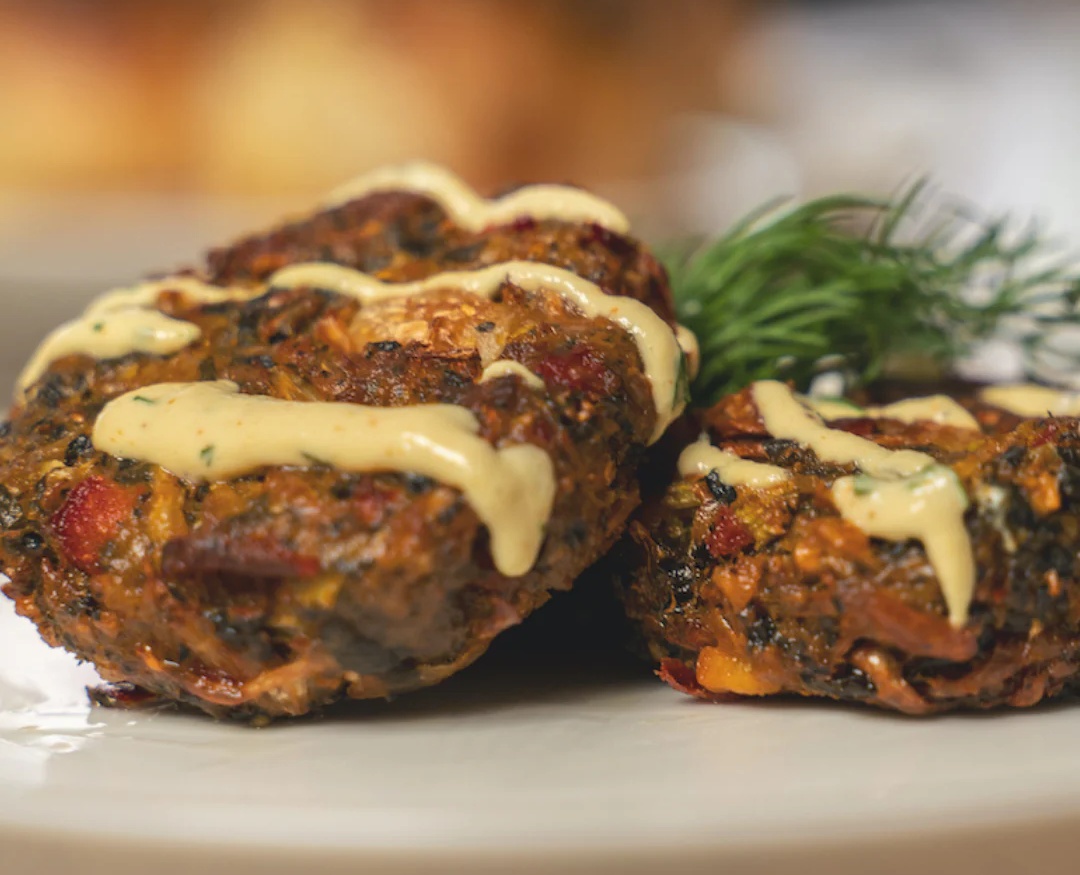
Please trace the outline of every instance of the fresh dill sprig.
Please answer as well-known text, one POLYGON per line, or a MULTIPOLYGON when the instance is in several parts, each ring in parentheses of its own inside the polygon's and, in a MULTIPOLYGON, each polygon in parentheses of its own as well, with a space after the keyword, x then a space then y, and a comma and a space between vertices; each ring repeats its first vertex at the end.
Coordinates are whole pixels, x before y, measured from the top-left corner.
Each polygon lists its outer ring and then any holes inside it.
POLYGON ((1042 359, 1080 358, 1051 344, 1048 328, 1080 324, 1080 278, 1067 261, 1052 258, 1049 246, 1034 228, 1017 230, 1009 219, 981 221, 957 205, 945 205, 928 196, 926 182, 917 182, 892 200, 846 195, 825 197, 786 209, 774 204, 750 215, 717 240, 672 251, 664 260, 670 273, 680 320, 695 332, 701 345, 702 365, 692 390, 695 404, 706 404, 759 378, 791 379, 802 389, 822 370, 843 370, 856 384, 874 381, 898 357, 918 357, 946 367, 980 341, 1005 330, 1024 347, 1033 371, 1042 359))

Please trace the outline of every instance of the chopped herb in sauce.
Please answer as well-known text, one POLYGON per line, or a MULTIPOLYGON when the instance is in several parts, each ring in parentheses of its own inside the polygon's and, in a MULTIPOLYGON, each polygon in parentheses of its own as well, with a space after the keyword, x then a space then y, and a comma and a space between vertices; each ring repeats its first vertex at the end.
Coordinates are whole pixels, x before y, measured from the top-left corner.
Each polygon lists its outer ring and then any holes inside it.
POLYGON ((864 474, 859 474, 855 476, 854 485, 854 491, 857 496, 864 496, 873 493, 878 485, 878 481, 874 478, 864 474))

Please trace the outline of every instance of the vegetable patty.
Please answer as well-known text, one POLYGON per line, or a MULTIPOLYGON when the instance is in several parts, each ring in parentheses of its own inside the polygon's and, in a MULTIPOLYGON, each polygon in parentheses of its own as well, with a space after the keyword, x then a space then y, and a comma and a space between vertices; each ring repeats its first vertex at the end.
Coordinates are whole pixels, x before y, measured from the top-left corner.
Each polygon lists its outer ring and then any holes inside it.
MULTIPOLYGON (((521 621, 608 549, 638 503, 637 466, 659 418, 640 346, 625 326, 588 314, 556 289, 503 282, 488 296, 478 296, 452 282, 422 294, 368 301, 301 283, 275 288, 270 277, 287 266, 316 261, 355 269, 386 283, 403 283, 510 262, 538 262, 567 270, 607 292, 646 303, 670 331, 674 317, 665 273, 650 253, 629 236, 578 218, 520 216, 498 225, 472 228, 429 191, 368 191, 302 219, 211 252, 204 266, 160 283, 148 307, 157 323, 193 325, 170 353, 136 352, 101 360, 79 352, 58 357, 27 386, 0 432, 0 567, 12 580, 5 590, 48 641, 92 662, 112 687, 98 697, 121 705, 148 697, 179 701, 217 715, 253 719, 303 714, 339 699, 389 696, 438 682, 476 659, 499 632, 521 621), (554 496, 538 553, 527 573, 511 577, 498 571, 488 531, 460 488, 405 470, 344 470, 313 456, 304 464, 265 465, 232 476, 194 480, 143 459, 114 456, 93 445, 94 424, 105 406, 124 395, 137 407, 141 388, 166 384, 211 382, 245 395, 379 407, 452 404, 469 414, 453 417, 496 449, 533 446, 549 457, 554 496), (202 284, 245 293, 201 300, 188 291, 202 284), (497 360, 520 365, 484 371, 497 360)), ((210 470, 216 449, 209 441, 198 451, 210 470)))

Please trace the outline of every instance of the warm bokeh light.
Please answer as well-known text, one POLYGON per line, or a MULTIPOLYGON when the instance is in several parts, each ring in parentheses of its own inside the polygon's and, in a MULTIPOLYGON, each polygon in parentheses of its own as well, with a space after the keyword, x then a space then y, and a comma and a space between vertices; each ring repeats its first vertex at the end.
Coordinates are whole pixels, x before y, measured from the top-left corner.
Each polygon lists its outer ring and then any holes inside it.
POLYGON ((677 0, 673 3, 597 0, 515 3, 498 0, 373 0, 147 3, 130 0, 20 2, 0 1, 0 80, 0 111, 8 122, 0 146, 0 187, 22 189, 111 189, 256 194, 314 192, 377 164, 420 155, 453 165, 480 185, 495 186, 514 179, 567 178, 594 185, 634 179, 664 170, 668 150, 665 136, 673 116, 689 111, 715 112, 725 104, 723 82, 753 5, 728 0, 677 0))

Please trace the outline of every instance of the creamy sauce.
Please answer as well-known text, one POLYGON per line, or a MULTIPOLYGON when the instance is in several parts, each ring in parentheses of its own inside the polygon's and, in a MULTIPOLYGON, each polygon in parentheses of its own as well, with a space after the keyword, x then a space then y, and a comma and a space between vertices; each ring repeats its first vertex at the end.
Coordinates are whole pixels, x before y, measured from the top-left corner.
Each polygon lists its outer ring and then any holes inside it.
POLYGON ((618 233, 628 233, 630 225, 625 215, 612 204, 581 189, 559 185, 534 185, 526 186, 495 200, 485 200, 457 176, 444 168, 423 162, 417 162, 398 166, 380 168, 338 188, 330 194, 325 206, 337 206, 377 192, 406 191, 422 194, 437 202, 458 225, 468 230, 479 231, 492 226, 510 223, 519 218, 551 219, 569 222, 593 223, 618 233))
POLYGON ((170 277, 110 291, 93 301, 80 317, 54 329, 39 346, 18 378, 18 388, 23 392, 38 379, 53 362, 67 355, 80 354, 99 359, 117 358, 136 352, 163 355, 178 351, 198 339, 202 332, 194 324, 170 318, 153 309, 160 294, 167 291, 176 291, 199 303, 213 303, 252 295, 251 289, 227 289, 210 285, 191 277, 170 277))
POLYGON ((369 303, 394 298, 417 296, 449 288, 490 299, 507 281, 529 292, 550 292, 558 295, 575 306, 587 316, 607 318, 630 334, 638 348, 646 376, 650 379, 658 421, 651 440, 656 441, 685 406, 686 401, 681 372, 684 356, 673 329, 648 306, 632 298, 607 294, 597 285, 569 271, 537 262, 511 261, 472 271, 448 272, 410 283, 387 283, 359 271, 328 263, 297 264, 278 271, 270 279, 270 285, 277 288, 310 287, 325 289, 369 303))
POLYGON ((971 544, 963 519, 969 500, 952 470, 936 463, 930 455, 908 450, 891 451, 860 437, 826 427, 819 415, 800 402, 786 385, 775 381, 762 381, 752 385, 752 396, 768 432, 775 437, 795 441, 812 450, 823 461, 856 465, 863 474, 839 478, 830 492, 840 514, 872 536, 892 540, 917 539, 922 542, 937 577, 949 611, 950 622, 958 628, 966 623, 975 581, 975 567, 971 544))
MULTIPOLYGON (((209 285, 193 277, 181 276, 154 280, 129 288, 117 289, 106 293, 90 305, 80 319, 59 327, 43 342, 21 374, 18 387, 24 392, 56 359, 69 354, 82 354, 100 359, 120 357, 135 352, 167 354, 177 351, 200 336, 197 327, 182 328, 164 323, 165 317, 111 316, 107 331, 99 327, 104 315, 124 311, 153 309, 160 292, 175 290, 203 304, 252 298, 260 291, 250 287, 223 288, 209 285)), ((485 200, 450 171, 424 162, 381 169, 354 180, 331 195, 329 205, 338 204, 378 191, 399 190, 416 191, 435 199, 461 226, 475 230, 525 217, 594 223, 621 234, 629 231, 629 221, 614 205, 585 191, 570 186, 550 185, 530 185, 496 200, 485 200)))
POLYGON ((843 400, 815 398, 803 399, 805 403, 825 419, 859 418, 892 419, 906 423, 913 423, 923 421, 960 428, 979 430, 978 422, 971 413, 955 400, 945 395, 936 395, 926 397, 906 399, 886 405, 861 408, 843 400))
POLYGON ((829 428, 816 413, 804 406, 786 385, 777 381, 759 381, 752 385, 753 399, 768 432, 774 437, 794 441, 810 449, 823 461, 841 464, 855 464, 865 473, 879 477, 902 477, 914 474, 933 464, 933 458, 925 454, 909 450, 892 451, 881 447, 874 442, 846 432, 829 428))
POLYGON ((92 320, 81 318, 64 324, 53 330, 40 345, 18 378, 18 387, 23 392, 39 379, 52 362, 69 355, 80 354, 100 359, 117 358, 135 352, 163 355, 178 351, 198 339, 201 333, 197 326, 187 322, 170 318, 154 310, 129 310, 100 316, 92 320))
POLYGON ((865 416, 865 409, 843 398, 825 397, 800 396, 800 400, 824 419, 829 420, 857 418, 865 416))
POLYGON ((964 523, 964 513, 968 506, 966 495, 953 471, 946 466, 933 465, 917 476, 897 480, 882 480, 870 477, 846 477, 838 479, 833 486, 831 496, 842 516, 872 536, 894 541, 916 539, 921 542, 934 569, 948 608, 950 622, 955 627, 962 627, 967 621, 975 574, 975 566, 968 533, 964 523))
POLYGON ((675 327, 676 340, 684 354, 688 376, 692 381, 698 374, 701 361, 699 344, 696 335, 686 326, 680 324, 675 327))
POLYGON ((122 458, 133 458, 159 465, 179 476, 196 481, 230 478, 266 466, 306 466, 324 464, 351 471, 410 471, 460 489, 490 533, 492 554, 497 569, 508 576, 522 575, 532 567, 540 548, 555 494, 554 470, 549 456, 541 448, 526 444, 496 449, 479 436, 479 425, 474 415, 461 407, 439 404, 386 408, 327 402, 299 402, 241 394, 235 383, 222 381, 201 383, 165 383, 134 390, 106 404, 95 425, 92 438, 96 448, 122 458))
POLYGON ((1080 392, 1073 392, 1032 384, 988 386, 978 392, 978 398, 984 402, 1020 416, 1030 418, 1044 417, 1048 415, 1061 416, 1080 416, 1080 392))
POLYGON ((482 383, 490 380, 513 375, 518 377, 524 384, 533 388, 543 389, 545 385, 542 379, 523 365, 517 362, 509 360, 499 360, 491 364, 484 369, 478 382, 482 383))
POLYGON ((683 450, 678 459, 678 470, 681 477, 703 476, 715 471, 723 483, 732 486, 747 486, 753 488, 761 488, 784 482, 791 478, 790 472, 780 467, 743 459, 731 451, 715 447, 710 444, 707 437, 702 437, 698 442, 691 444, 683 450))
POLYGON ((179 292, 189 299, 201 304, 211 304, 234 300, 243 300, 258 294, 257 288, 240 286, 224 287, 212 285, 191 276, 173 276, 141 283, 134 286, 114 289, 100 296, 91 303, 84 313, 85 317, 92 318, 101 314, 136 308, 146 309, 154 307, 160 295, 165 292, 179 292))

